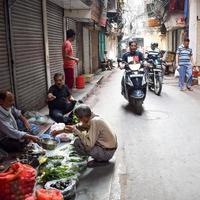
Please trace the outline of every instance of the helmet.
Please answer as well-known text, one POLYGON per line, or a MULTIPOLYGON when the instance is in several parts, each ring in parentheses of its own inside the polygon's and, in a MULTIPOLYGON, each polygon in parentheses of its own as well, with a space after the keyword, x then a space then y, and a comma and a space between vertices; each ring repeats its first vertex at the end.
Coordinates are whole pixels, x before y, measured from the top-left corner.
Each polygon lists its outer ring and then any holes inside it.
POLYGON ((152 42, 151 45, 151 46, 155 46, 159 43, 152 42))
POLYGON ((152 42, 151 45, 152 46, 158 47, 158 43, 154 42, 152 42))

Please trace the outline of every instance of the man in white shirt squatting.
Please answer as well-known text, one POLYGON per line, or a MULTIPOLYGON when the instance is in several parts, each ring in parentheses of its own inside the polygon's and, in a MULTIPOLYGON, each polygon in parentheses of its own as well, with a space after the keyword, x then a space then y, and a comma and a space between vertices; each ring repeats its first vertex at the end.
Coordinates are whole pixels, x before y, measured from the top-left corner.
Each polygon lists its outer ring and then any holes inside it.
POLYGON ((84 104, 81 104, 76 108, 74 112, 78 119, 79 119, 80 123, 74 126, 68 125, 65 126, 64 130, 55 131, 52 133, 54 136, 64 132, 70 133, 71 131, 77 137, 74 143, 74 146, 77 152, 81 155, 86 155, 90 156, 94 159, 93 160, 88 162, 88 167, 92 167, 101 166, 107 164, 109 161, 113 156, 117 148, 117 140, 116 136, 111 129, 107 123, 101 118, 97 115, 96 115, 91 111, 90 107, 84 104))

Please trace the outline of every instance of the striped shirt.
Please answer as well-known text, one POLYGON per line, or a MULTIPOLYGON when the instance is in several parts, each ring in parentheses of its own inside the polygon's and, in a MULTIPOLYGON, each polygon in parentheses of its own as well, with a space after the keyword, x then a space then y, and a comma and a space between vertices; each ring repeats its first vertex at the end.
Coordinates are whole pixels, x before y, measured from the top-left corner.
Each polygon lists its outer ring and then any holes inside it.
POLYGON ((178 47, 176 54, 178 54, 179 58, 178 65, 179 63, 179 66, 183 65, 185 66, 189 66, 187 65, 191 66, 193 64, 191 63, 192 49, 190 48, 185 48, 183 44, 182 45, 178 47))
POLYGON ((154 49, 150 48, 146 50, 145 54, 147 54, 149 56, 154 56, 152 57, 156 56, 159 56, 160 52, 161 51, 157 48, 154 49))

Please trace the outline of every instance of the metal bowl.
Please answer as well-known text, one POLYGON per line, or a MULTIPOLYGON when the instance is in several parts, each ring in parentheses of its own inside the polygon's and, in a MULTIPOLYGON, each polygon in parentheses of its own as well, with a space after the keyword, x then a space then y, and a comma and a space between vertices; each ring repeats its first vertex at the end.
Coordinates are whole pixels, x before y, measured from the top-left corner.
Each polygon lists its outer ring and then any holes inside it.
POLYGON ((41 140, 41 144, 44 149, 50 150, 54 150, 58 144, 58 141, 57 141, 53 139, 47 138, 45 138, 41 140))

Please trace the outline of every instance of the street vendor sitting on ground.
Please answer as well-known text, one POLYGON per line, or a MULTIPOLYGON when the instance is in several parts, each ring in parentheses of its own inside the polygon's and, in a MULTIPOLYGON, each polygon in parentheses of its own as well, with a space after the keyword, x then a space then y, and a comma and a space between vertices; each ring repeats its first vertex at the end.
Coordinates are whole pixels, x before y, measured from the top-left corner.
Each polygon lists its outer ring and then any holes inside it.
POLYGON ((93 167, 106 164, 113 156, 117 148, 117 140, 116 136, 111 129, 107 123, 101 118, 97 115, 93 114, 89 106, 82 104, 76 108, 74 112, 80 122, 81 123, 73 126, 67 125, 66 124, 65 130, 55 131, 52 133, 54 136, 64 132, 73 132, 75 136, 77 136, 74 143, 75 148, 78 153, 82 155, 86 155, 90 156, 95 160, 93 160, 88 163, 88 167, 93 167))
POLYGON ((14 104, 14 95, 9 91, 0 91, 0 148, 8 152, 12 152, 21 151, 29 141, 38 142, 39 142, 39 138, 28 133, 32 132, 31 131, 31 127, 28 121, 21 113, 22 112, 18 110, 13 106, 14 104), (22 122, 24 126, 26 131, 21 131, 19 127, 20 126, 18 122, 22 122))
POLYGON ((66 114, 70 113, 73 109, 76 103, 76 102, 72 96, 68 88, 64 83, 64 75, 60 73, 56 73, 54 76, 54 80, 55 84, 51 86, 49 90, 47 99, 49 108, 49 114, 52 119, 58 123, 63 123, 67 124, 69 121, 69 117, 66 116, 66 114))

